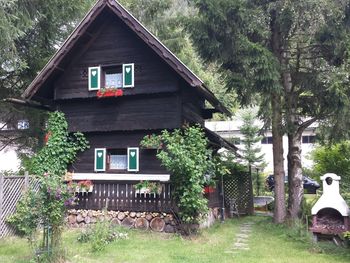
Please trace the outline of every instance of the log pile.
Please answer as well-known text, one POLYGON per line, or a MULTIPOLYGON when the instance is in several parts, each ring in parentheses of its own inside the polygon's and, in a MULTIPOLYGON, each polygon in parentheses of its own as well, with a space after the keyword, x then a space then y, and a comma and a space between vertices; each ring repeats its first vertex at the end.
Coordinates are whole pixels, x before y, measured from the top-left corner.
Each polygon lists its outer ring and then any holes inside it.
POLYGON ((68 227, 75 228, 81 228, 87 226, 85 225, 93 224, 99 221, 109 221, 114 224, 123 226, 129 228, 134 228, 146 230, 152 230, 157 232, 161 232, 172 233, 176 232, 177 226, 178 224, 173 215, 168 213, 150 212, 143 212, 121 211, 109 211, 105 212, 97 210, 79 210, 73 209, 68 211, 68 214, 66 218, 66 223, 68 227))
POLYGON ((346 231, 346 225, 345 227, 343 218, 329 215, 325 215, 323 216, 317 217, 316 224, 312 227, 312 231, 321 233, 326 234, 334 234, 341 233, 346 231))

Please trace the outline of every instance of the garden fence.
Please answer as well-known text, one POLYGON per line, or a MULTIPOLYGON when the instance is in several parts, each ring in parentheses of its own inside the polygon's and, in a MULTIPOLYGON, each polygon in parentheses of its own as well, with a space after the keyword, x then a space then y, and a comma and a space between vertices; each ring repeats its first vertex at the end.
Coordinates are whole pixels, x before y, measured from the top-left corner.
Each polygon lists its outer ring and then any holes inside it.
POLYGON ((225 202, 226 208, 229 209, 230 205, 230 200, 232 200, 236 203, 239 214, 247 214, 249 215, 254 213, 253 199, 252 182, 251 176, 247 173, 238 173, 236 174, 232 174, 224 180, 224 184, 225 202))
POLYGON ((15 212, 17 203, 20 199, 25 191, 30 185, 36 191, 39 187, 38 181, 32 178, 27 174, 24 176, 4 176, 0 174, 0 238, 6 237, 15 233, 15 230, 8 224, 6 222, 7 217, 15 212))

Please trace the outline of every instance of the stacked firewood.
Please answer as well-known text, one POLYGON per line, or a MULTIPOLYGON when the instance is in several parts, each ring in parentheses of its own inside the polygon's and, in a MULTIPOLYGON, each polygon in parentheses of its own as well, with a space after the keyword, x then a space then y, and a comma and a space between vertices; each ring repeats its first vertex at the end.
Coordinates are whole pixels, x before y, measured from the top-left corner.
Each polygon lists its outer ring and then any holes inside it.
POLYGON ((345 231, 346 229, 343 221, 342 218, 336 217, 326 216, 321 217, 317 218, 317 225, 313 227, 315 228, 325 230, 332 232, 338 232, 345 231))
POLYGON ((176 231, 177 222, 172 214, 168 213, 148 212, 117 211, 84 210, 79 210, 73 209, 68 211, 68 214, 66 220, 68 227, 78 228, 79 227, 85 227, 86 225, 93 224, 99 221, 109 221, 113 224, 119 225, 130 228, 135 228, 147 230, 150 229, 154 231, 172 233, 176 231))

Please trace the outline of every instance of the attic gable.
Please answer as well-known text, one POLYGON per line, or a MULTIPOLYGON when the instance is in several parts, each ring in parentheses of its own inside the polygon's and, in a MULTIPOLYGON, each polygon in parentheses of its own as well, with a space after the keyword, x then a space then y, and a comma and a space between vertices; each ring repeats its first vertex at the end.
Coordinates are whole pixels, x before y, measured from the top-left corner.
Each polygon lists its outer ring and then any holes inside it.
POLYGON ((22 95, 23 98, 29 100, 36 100, 35 96, 42 87, 43 87, 62 70, 65 60, 71 53, 75 45, 80 41, 87 40, 92 37, 89 33, 87 29, 94 24, 98 23, 99 16, 103 10, 107 8, 113 12, 118 17, 132 30, 162 59, 188 84, 195 89, 219 111, 223 113, 230 114, 230 113, 220 102, 198 77, 189 69, 169 50, 122 6, 116 0, 99 0, 92 8, 64 43, 43 69, 25 91, 22 95))

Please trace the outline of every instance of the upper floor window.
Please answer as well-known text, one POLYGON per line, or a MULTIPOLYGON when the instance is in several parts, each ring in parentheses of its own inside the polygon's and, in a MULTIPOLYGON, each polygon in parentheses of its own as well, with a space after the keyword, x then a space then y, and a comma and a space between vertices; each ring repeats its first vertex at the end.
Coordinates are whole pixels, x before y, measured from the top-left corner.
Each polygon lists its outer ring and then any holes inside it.
POLYGON ((261 144, 272 144, 273 142, 272 136, 267 136, 269 137, 265 137, 261 140, 261 144))
POLYGON ((315 143, 316 137, 317 136, 312 135, 308 135, 306 136, 302 136, 302 143, 306 144, 311 143, 309 144, 315 143))
POLYGON ((111 68, 103 70, 104 76, 104 87, 107 88, 122 88, 123 86, 123 79, 122 68, 120 67, 113 67, 115 68, 111 68))
POLYGON ((93 67, 89 67, 88 74, 88 79, 89 83, 88 88, 91 91, 99 90, 102 88, 130 88, 134 87, 134 64, 125 64, 118 66, 113 66, 103 67, 99 66, 93 67))

